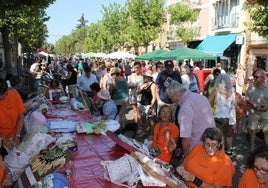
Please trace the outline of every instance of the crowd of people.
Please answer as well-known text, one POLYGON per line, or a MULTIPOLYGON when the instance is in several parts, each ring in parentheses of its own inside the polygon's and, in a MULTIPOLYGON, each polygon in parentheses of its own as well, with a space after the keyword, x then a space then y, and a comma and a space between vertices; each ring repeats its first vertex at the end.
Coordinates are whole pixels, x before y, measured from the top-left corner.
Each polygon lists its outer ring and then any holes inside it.
MULTIPOLYGON (((178 148, 182 149, 183 163, 176 166, 177 173, 192 187, 232 187, 232 176, 236 173, 231 159, 232 155, 234 131, 238 121, 236 111, 237 107, 236 94, 239 93, 247 104, 248 114, 245 121, 248 126, 248 130, 250 134, 250 149, 252 153, 249 157, 248 167, 238 187, 268 187, 268 156, 267 152, 268 142, 268 87, 264 70, 256 69, 253 73, 254 82, 246 84, 245 76, 242 70, 238 71, 239 76, 238 91, 234 88, 229 75, 219 67, 215 67, 205 82, 204 90, 200 87, 200 83, 195 70, 199 68, 187 62, 180 66, 171 60, 167 60, 163 62, 147 62, 99 59, 85 60, 77 58, 63 59, 53 59, 49 61, 37 59, 32 65, 30 69, 34 91, 41 92, 50 100, 56 100, 63 95, 74 98, 84 93, 91 103, 90 110, 93 115, 99 116, 101 120, 113 119, 119 121, 122 130, 127 126, 126 115, 128 108, 132 108, 134 122, 138 125, 136 136, 140 138, 145 137, 152 142, 151 148, 154 156, 167 163, 171 162, 173 155, 178 148), (265 146, 259 148, 255 146, 256 131, 263 130, 265 146), (246 182, 248 178, 253 179, 255 184, 246 182), (45 85, 45 89, 39 89, 45 85), (144 134, 149 131, 149 135, 144 134)), ((18 145, 21 140, 25 109, 19 91, 12 91, 12 86, 8 87, 8 81, 13 83, 14 78, 0 80, 0 130, 3 146, 7 151, 18 145)))

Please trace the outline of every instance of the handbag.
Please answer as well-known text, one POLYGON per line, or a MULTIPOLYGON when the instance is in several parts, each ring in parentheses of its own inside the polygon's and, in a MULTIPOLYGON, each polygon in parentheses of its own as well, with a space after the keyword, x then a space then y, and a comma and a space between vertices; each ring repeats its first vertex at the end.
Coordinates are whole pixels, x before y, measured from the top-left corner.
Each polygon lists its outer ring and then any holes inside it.
POLYGON ((136 90, 135 89, 131 89, 129 93, 129 104, 137 104, 138 99, 137 98, 136 90))
POLYGON ((115 184, 126 187, 136 187, 137 184, 139 179, 139 175, 138 168, 139 164, 137 162, 134 158, 127 154, 125 154, 125 155, 118 159, 114 161, 103 161, 102 164, 104 167, 104 177, 109 181, 115 184))

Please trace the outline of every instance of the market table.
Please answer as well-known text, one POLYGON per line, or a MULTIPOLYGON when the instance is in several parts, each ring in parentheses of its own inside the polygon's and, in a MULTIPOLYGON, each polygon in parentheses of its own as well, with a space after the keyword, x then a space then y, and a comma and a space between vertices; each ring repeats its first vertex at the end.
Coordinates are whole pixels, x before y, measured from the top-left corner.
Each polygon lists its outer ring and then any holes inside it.
MULTIPOLYGON (((100 165, 101 161, 108 160, 114 160, 124 155, 127 151, 120 147, 107 136, 103 135, 99 135, 91 134, 90 135, 84 134, 72 133, 73 138, 78 144, 78 150, 73 153, 73 161, 66 163, 65 167, 61 170, 62 174, 66 172, 66 170, 70 170, 70 175, 68 176, 70 188, 75 188, 77 187, 82 188, 95 187, 93 188, 104 187, 118 187, 118 185, 113 184, 108 181, 104 179, 104 168, 100 165)), ((94 118, 89 111, 80 111, 71 109, 69 102, 64 104, 55 104, 51 105, 47 113, 46 117, 48 122, 57 121, 70 121, 83 122, 92 121, 94 118)))
MULTIPOLYGON (((99 188, 108 188, 119 187, 118 185, 111 183, 104 178, 104 168, 101 164, 101 161, 112 160, 118 159, 126 153, 130 153, 122 147, 117 144, 109 137, 105 135, 101 135, 80 133, 70 133, 78 145, 78 150, 73 153, 73 160, 66 163, 64 167, 60 172, 66 175, 66 172, 68 172, 67 176, 69 180, 69 188, 86 188, 90 187, 99 188)), ((67 121, 84 122, 93 121, 94 117, 87 111, 72 110, 69 103, 64 104, 57 104, 51 105, 49 110, 46 115, 48 122, 57 121, 67 121)), ((143 187, 141 183, 136 187, 143 187)))

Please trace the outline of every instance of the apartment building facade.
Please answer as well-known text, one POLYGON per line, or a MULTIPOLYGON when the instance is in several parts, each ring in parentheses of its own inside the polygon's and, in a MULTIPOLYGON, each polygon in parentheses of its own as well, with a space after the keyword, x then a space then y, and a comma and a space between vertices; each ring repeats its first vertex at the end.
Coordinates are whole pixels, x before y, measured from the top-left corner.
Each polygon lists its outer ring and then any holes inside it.
MULTIPOLYGON (((268 70, 268 65, 267 61, 268 57, 268 44, 266 40, 255 33, 249 32, 244 23, 250 21, 249 15, 246 9, 248 1, 244 0, 167 0, 167 6, 171 6, 177 3, 185 3, 194 8, 199 9, 200 12, 197 21, 190 27, 199 27, 199 32, 197 37, 193 41, 189 43, 189 47, 198 49, 198 50, 218 56, 220 61, 224 64, 225 68, 236 68, 239 63, 247 67, 249 76, 254 68, 259 67, 268 70)), ((176 43, 179 48, 179 41, 176 41, 176 37, 170 35, 173 26, 169 24, 170 22, 167 15, 167 45, 169 49, 174 48, 174 43, 176 43)))

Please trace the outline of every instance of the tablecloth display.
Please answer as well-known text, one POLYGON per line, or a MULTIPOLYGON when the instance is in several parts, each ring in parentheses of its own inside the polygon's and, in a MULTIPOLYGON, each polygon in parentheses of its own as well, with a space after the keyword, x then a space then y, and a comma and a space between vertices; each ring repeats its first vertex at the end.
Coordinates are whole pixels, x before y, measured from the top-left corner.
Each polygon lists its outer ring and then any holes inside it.
MULTIPOLYGON (((92 187, 96 188, 101 187, 119 187, 115 185, 104 179, 104 170, 100 163, 105 160, 114 160, 124 155, 127 151, 120 147, 107 136, 103 135, 90 134, 80 133, 70 133, 74 139, 77 143, 77 151, 73 152, 74 159, 66 164, 63 169, 59 170, 63 174, 68 174, 69 183, 69 187, 72 188, 79 187, 84 188, 92 187)), ((85 111, 73 110, 67 102, 63 104, 57 104, 51 105, 46 115, 47 121, 50 122, 64 121, 77 122, 94 122, 94 116, 91 115, 89 111, 85 111)))
MULTIPOLYGON (((105 121, 108 125, 107 128, 103 128, 101 134, 97 134, 93 131, 89 131, 89 128, 96 126, 101 125, 105 122, 99 120, 95 117, 87 110, 81 110, 73 109, 69 102, 61 103, 48 104, 48 109, 43 114, 45 115, 47 122, 47 126, 51 135, 53 132, 56 138, 69 137, 73 139, 73 146, 68 148, 72 154, 72 160, 68 160, 62 168, 54 172, 58 172, 65 176, 68 180, 68 188, 86 188, 90 187, 99 188, 109 188, 117 187, 119 186, 106 180, 104 176, 104 167, 100 164, 104 161, 112 161, 121 157, 125 154, 134 151, 125 148, 121 145, 117 143, 116 138, 111 136, 112 132, 120 127, 113 126, 116 123, 105 121), (109 137, 105 134, 109 132, 109 137), (111 133, 111 127, 113 128, 111 133)), ((143 187, 142 184, 138 184, 137 187, 143 187)))

